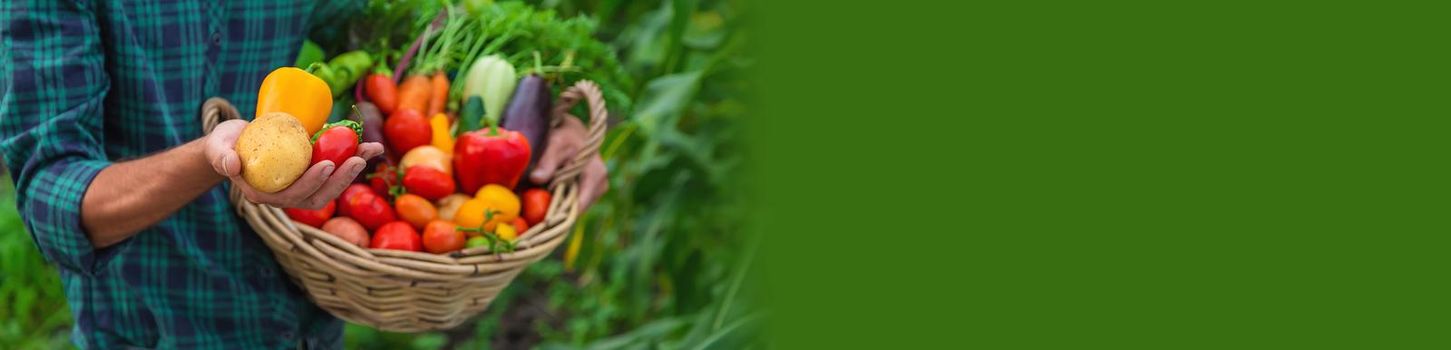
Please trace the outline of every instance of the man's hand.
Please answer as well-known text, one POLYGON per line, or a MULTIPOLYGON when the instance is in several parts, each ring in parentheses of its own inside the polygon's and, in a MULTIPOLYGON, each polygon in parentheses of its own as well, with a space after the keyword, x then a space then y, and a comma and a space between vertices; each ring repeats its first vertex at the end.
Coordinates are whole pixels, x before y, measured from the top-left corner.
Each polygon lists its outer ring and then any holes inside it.
POLYGON ((287 208, 319 209, 338 196, 366 166, 366 160, 382 154, 384 149, 381 144, 374 142, 366 142, 359 145, 358 154, 347 159, 341 166, 337 166, 330 161, 323 161, 313 165, 299 178, 287 188, 275 193, 265 193, 252 188, 241 176, 241 161, 234 148, 238 137, 249 122, 239 120, 230 120, 217 125, 205 140, 205 155, 214 170, 219 174, 230 179, 233 185, 239 188, 246 199, 253 202, 287 208))
MULTIPOLYGON (((548 145, 530 177, 531 181, 539 185, 547 184, 558 169, 575 156, 586 140, 587 130, 580 120, 572 116, 567 116, 562 124, 550 132, 548 145)), ((590 159, 580 175, 580 185, 581 197, 579 208, 581 212, 585 211, 604 193, 608 190, 609 185, 607 175, 607 169, 600 155, 596 153, 590 159)))

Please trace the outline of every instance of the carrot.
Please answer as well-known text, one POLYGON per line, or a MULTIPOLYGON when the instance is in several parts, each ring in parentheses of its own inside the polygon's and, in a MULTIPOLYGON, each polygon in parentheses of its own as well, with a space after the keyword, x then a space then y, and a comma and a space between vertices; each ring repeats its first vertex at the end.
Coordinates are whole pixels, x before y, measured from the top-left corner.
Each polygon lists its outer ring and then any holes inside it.
POLYGON ((431 91, 431 85, 428 78, 422 75, 412 75, 405 79, 398 89, 398 103, 397 110, 411 109, 421 114, 422 113, 428 111, 431 91))
POLYGON ((431 92, 426 115, 431 116, 436 115, 444 111, 449 91, 449 82, 445 74, 440 71, 434 73, 431 78, 431 92))

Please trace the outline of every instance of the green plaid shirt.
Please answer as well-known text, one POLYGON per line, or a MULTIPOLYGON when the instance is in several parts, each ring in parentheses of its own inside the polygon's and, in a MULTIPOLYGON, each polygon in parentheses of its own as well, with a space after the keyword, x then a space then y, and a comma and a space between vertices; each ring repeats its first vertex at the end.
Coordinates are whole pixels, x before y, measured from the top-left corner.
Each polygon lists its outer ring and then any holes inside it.
POLYGON ((309 28, 321 29, 362 7, 355 2, 199 1, 98 1, 20 0, 0 2, 0 150, 15 181, 19 208, 34 240, 47 259, 60 267, 64 287, 75 321, 74 342, 82 348, 255 348, 339 347, 342 323, 311 304, 285 276, 269 250, 231 208, 223 185, 211 190, 160 223, 115 246, 97 250, 88 242, 80 222, 79 210, 85 190, 99 171, 114 162, 148 155, 202 137, 198 111, 205 98, 218 95, 232 101, 244 116, 252 116, 260 81, 274 68, 291 64, 309 28))

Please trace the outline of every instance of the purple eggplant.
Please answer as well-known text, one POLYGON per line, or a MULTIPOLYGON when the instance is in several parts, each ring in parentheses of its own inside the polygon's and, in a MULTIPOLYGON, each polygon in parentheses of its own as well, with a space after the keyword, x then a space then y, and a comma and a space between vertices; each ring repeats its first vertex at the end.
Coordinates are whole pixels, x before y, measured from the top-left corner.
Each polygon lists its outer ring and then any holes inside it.
MULTIPOLYGON (((355 106, 358 111, 349 117, 362 124, 363 130, 362 138, 364 142, 380 142, 387 150, 387 143, 383 132, 384 122, 384 118, 381 111, 373 104, 369 102, 358 102, 355 106)), ((365 171, 360 174, 360 178, 366 174, 370 174, 376 165, 386 161, 386 157, 377 157, 368 160, 368 165, 365 171)))
POLYGON ((547 146, 548 133, 550 126, 550 112, 552 102, 549 83, 538 75, 530 74, 521 79, 517 86, 507 107, 502 116, 501 126, 506 129, 519 132, 524 135, 530 144, 531 154, 530 164, 525 172, 532 170, 547 146))

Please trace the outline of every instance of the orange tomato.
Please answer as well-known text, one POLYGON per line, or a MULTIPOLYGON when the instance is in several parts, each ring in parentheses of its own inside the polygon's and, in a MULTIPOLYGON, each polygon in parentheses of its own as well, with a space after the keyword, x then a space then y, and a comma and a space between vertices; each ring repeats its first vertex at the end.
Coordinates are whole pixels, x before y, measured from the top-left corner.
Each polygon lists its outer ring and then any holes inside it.
POLYGON ((422 229, 431 221, 437 219, 437 209, 426 199, 420 196, 413 194, 405 194, 398 197, 395 201, 395 208, 400 218, 407 222, 416 229, 422 229))
POLYGON ((467 239, 462 232, 457 231, 454 223, 441 220, 433 220, 427 224, 422 235, 422 243, 424 250, 431 253, 440 254, 459 250, 464 247, 467 239))

